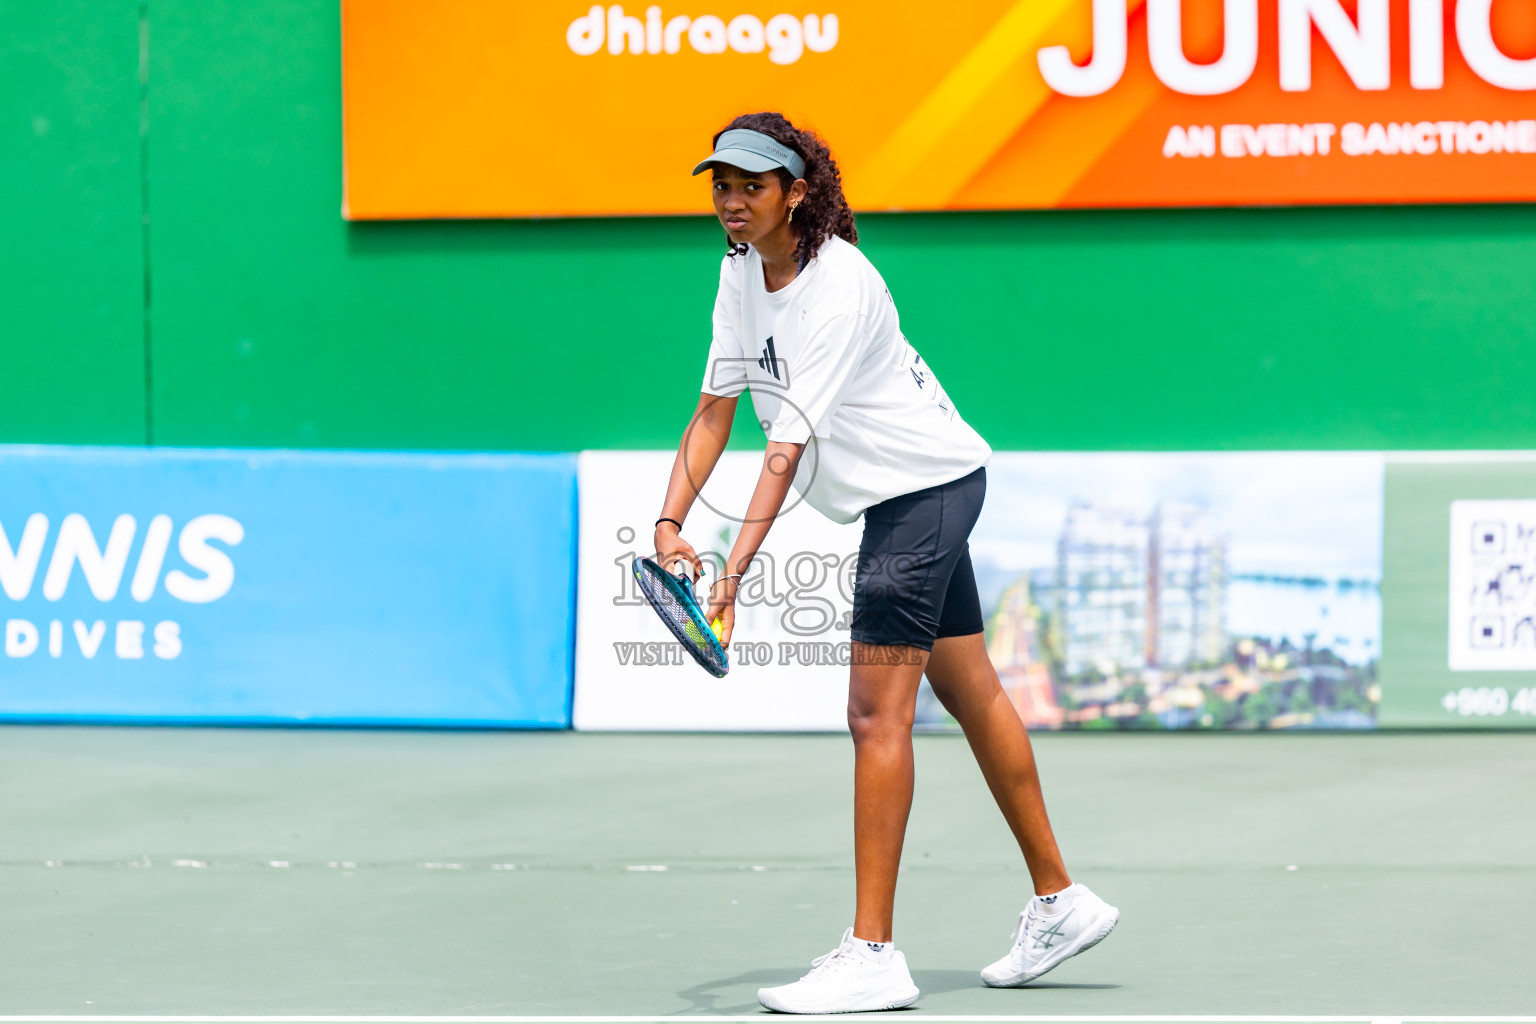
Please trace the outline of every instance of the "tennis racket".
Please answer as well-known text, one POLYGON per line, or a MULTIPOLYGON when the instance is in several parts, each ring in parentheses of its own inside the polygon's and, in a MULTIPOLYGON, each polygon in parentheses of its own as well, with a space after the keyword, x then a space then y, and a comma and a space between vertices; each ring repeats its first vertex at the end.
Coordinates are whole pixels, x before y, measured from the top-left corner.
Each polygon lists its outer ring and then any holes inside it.
POLYGON ((681 572, 676 575, 663 569, 653 558, 641 556, 633 560, 632 567, 642 594, 671 632, 699 665, 716 677, 724 677, 729 670, 727 654, 714 630, 708 624, 696 598, 689 572, 690 563, 680 559, 681 572))

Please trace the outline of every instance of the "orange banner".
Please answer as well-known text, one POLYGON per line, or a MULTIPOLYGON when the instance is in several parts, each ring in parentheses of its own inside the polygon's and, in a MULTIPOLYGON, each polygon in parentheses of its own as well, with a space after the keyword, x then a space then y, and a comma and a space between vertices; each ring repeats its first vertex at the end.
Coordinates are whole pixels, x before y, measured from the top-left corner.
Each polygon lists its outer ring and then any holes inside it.
POLYGON ((1536 0, 958 0, 949 4, 829 0, 820 9, 749 7, 744 0, 689 0, 690 6, 591 6, 547 0, 343 0, 345 215, 352 219, 668 214, 708 211, 707 185, 688 172, 709 151, 711 135, 738 113, 774 108, 824 135, 840 162, 849 199, 861 211, 1319 203, 1514 201, 1536 199, 1536 0))

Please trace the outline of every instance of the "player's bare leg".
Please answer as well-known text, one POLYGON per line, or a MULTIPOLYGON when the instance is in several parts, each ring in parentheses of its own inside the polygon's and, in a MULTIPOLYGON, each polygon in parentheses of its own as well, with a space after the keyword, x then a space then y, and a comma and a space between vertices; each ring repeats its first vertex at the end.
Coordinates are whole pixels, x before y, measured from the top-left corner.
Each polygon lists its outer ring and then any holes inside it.
POLYGON ((1101 941, 1114 928, 1120 913, 1081 884, 1071 884, 1047 816, 1035 760, 1026 729, 1006 695, 988 655, 982 633, 936 639, 926 672, 936 695, 961 726, 992 793, 1019 844, 1031 874, 1036 894, 1020 915, 1014 942, 1007 955, 981 971, 983 980, 990 986, 1008 987, 1026 984, 1101 941))
POLYGON ((911 735, 916 695, 927 653, 915 647, 883 647, 854 643, 847 716, 855 745, 855 817, 856 909, 854 926, 846 930, 837 948, 813 962, 812 971, 795 983, 758 990, 758 999, 765 1007, 782 1012, 815 1013, 894 1009, 911 1005, 920 995, 902 954, 891 941, 895 886, 913 790, 913 758, 911 735))
POLYGON ((881 943, 891 939, 897 875, 913 793, 914 769, 911 733, 917 692, 927 660, 927 652, 917 647, 868 645, 854 642, 847 717, 855 748, 855 836, 856 904, 854 936, 881 943))
POLYGON ((1048 819, 1032 747, 1024 724, 1008 699, 986 649, 983 633, 936 639, 926 672, 936 696, 961 726, 988 785, 1022 851, 1038 895, 1058 892, 1071 884, 1048 819))

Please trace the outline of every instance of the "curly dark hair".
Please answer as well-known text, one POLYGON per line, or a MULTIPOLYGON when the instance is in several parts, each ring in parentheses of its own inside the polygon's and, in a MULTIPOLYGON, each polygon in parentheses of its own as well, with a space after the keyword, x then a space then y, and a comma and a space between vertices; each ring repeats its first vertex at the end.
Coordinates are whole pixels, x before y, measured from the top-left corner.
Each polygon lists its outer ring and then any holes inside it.
MULTIPOLYGON (((825 142, 812 131, 797 128, 781 114, 774 112, 759 112, 736 117, 715 135, 712 144, 717 143, 721 134, 732 129, 748 129, 767 135, 798 153, 807 162, 804 177, 808 187, 807 195, 796 208, 791 225, 797 238, 796 263, 803 267, 816 256, 822 243, 834 235, 856 246, 858 237, 853 213, 843 193, 840 171, 825 142)), ((775 172, 786 193, 795 179, 786 169, 776 167, 775 172)), ((727 239, 728 252, 735 252, 727 239)))

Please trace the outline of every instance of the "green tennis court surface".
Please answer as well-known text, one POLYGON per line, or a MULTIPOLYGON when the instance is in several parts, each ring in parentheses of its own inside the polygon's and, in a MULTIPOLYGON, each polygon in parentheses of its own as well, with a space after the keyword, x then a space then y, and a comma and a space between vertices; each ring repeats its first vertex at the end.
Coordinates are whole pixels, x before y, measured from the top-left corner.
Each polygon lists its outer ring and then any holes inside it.
MULTIPOLYGON (((340 1016, 598 1018, 756 1014, 755 988, 792 979, 835 943, 851 917, 850 745, 846 737, 716 736, 40 728, 0 728, 0 1014, 7 1020, 261 1016, 317 1021, 340 1016)), ((895 932, 924 996, 916 1008, 888 1019, 1400 1021, 1536 1014, 1536 735, 1443 735, 1043 736, 1037 742, 1055 822, 1073 873, 1122 909, 1121 927, 1104 943, 1025 990, 985 990, 975 971, 1005 950, 1029 879, 961 738, 920 737, 917 790, 895 932)))

